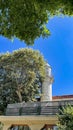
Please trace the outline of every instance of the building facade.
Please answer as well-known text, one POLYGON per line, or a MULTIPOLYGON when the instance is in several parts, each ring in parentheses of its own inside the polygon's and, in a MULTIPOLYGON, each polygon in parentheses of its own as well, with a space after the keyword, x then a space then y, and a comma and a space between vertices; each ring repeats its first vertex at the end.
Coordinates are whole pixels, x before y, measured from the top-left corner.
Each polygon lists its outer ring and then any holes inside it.
POLYGON ((0 116, 0 123, 1 121, 4 125, 3 130, 58 130, 56 124, 58 123, 58 119, 56 113, 58 113, 58 111, 61 105, 63 105, 63 107, 66 103, 71 101, 71 105, 73 102, 73 95, 56 96, 53 96, 52 98, 52 88, 53 78, 51 72, 51 68, 49 64, 46 64, 46 74, 45 79, 42 86, 42 90, 41 101, 39 102, 31 102, 25 103, 25 102, 14 104, 10 104, 7 106, 6 115, 0 116))

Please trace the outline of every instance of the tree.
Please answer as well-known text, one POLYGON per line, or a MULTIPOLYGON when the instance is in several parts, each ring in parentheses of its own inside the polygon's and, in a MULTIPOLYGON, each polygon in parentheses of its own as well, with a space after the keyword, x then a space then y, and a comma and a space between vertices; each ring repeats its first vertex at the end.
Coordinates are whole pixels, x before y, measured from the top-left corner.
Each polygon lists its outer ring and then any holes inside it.
POLYGON ((6 108, 7 104, 12 103, 20 102, 25 101, 25 102, 33 100, 35 100, 35 95, 37 95, 39 94, 39 90, 41 90, 42 83, 44 79, 45 75, 45 62, 41 54, 37 51, 35 51, 31 49, 21 49, 17 51, 14 51, 12 54, 8 53, 5 54, 0 56, 0 111, 2 112, 6 108))
POLYGON ((58 115, 58 119, 59 121, 58 126, 59 130, 72 130, 73 128, 73 106, 68 105, 64 107, 63 107, 61 111, 60 109, 60 115, 58 115))
POLYGON ((25 41, 27 45, 31 45, 33 44, 35 39, 41 36, 45 37, 49 35, 50 35, 50 31, 47 29, 46 24, 48 22, 49 18, 54 16, 57 15, 62 14, 72 16, 73 14, 73 0, 18 0, 20 1, 16 0, 0 0, 0 34, 11 39, 15 37, 19 38, 21 40, 25 41))

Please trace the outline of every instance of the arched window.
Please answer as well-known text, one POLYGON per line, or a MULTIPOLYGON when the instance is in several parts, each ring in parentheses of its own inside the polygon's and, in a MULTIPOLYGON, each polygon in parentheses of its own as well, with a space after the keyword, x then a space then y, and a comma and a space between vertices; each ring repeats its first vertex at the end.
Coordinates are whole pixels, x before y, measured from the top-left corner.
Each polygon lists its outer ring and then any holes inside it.
POLYGON ((48 124, 47 124, 40 130, 58 130, 58 127, 54 125, 48 124))
POLYGON ((9 130, 32 130, 28 127, 30 126, 24 125, 12 125, 9 130))

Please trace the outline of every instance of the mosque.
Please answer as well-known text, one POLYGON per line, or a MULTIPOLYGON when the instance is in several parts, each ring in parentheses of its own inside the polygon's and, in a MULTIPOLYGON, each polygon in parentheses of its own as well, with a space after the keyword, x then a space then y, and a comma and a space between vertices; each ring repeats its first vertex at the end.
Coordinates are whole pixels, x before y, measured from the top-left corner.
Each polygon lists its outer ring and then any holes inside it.
POLYGON ((29 102, 25 103, 25 102, 13 104, 8 104, 6 111, 6 115, 0 116, 0 123, 1 121, 4 125, 3 130, 58 130, 57 126, 56 125, 58 122, 57 115, 56 115, 59 111, 60 106, 65 106, 67 102, 71 103, 73 106, 73 95, 54 96, 52 96, 52 87, 53 79, 51 71, 51 68, 49 64, 46 64, 46 74, 45 79, 42 85, 42 93, 40 101, 39 100, 36 102, 29 102))

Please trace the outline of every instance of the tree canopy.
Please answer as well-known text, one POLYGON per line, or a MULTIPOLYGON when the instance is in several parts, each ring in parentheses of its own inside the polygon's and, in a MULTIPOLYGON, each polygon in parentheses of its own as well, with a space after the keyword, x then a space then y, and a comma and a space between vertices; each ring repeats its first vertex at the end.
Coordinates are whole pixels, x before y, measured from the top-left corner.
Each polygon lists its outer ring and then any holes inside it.
POLYGON ((45 62, 43 56, 37 51, 35 51, 31 49, 19 49, 21 50, 14 51, 12 54, 8 53, 1 55, 0 56, 0 111, 4 111, 4 108, 8 105, 6 104, 19 102, 26 101, 24 102, 31 101, 35 100, 35 96, 39 95, 39 90, 41 90, 42 83, 44 79, 45 75, 45 62))
POLYGON ((68 105, 64 107, 63 106, 62 110, 61 110, 59 115, 58 116, 59 121, 58 125, 58 129, 61 130, 72 130, 73 128, 73 106, 68 105))
POLYGON ((62 14, 72 16, 73 14, 73 0, 0 0, 0 35, 4 36, 10 39, 14 38, 15 37, 19 38, 21 40, 25 41, 27 45, 31 45, 33 44, 35 39, 41 36, 45 37, 49 35, 50 35, 50 31, 47 29, 46 24, 48 22, 49 18, 54 16, 57 15, 62 14))

